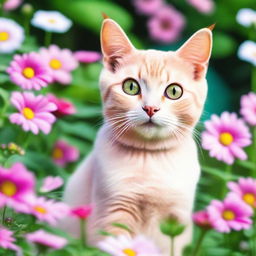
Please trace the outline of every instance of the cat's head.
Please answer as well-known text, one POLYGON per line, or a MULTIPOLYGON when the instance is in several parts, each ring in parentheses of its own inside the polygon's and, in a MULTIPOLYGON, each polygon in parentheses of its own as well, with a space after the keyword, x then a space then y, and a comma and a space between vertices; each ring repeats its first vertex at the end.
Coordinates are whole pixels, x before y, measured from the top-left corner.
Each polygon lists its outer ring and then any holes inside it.
POLYGON ((111 19, 107 18, 103 22, 101 33, 101 43, 104 67, 100 79, 101 91, 103 102, 104 115, 106 124, 112 129, 113 133, 116 138, 121 138, 129 135, 133 139, 137 138, 141 140, 150 141, 164 140, 173 138, 180 139, 187 134, 191 132, 199 119, 202 112, 207 92, 207 83, 205 78, 212 47, 212 31, 208 28, 204 28, 198 31, 181 46, 177 51, 139 50, 134 47, 119 25, 111 19))

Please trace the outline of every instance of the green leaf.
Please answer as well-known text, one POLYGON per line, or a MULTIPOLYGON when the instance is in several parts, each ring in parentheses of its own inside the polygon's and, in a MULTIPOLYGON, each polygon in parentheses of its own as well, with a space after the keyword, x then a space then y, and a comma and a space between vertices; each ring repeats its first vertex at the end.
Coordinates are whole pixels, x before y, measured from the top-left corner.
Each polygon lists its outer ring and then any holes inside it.
POLYGON ((112 226, 114 226, 125 230, 131 232, 131 230, 127 225, 119 223, 112 223, 112 226))
POLYGON ((243 167, 248 169, 253 170, 255 169, 255 167, 254 163, 249 161, 243 160, 237 160, 237 164, 238 164, 243 167))
POLYGON ((238 175, 225 173, 224 169, 223 171, 222 171, 216 168, 214 168, 206 166, 202 166, 202 170, 207 173, 211 175, 215 176, 222 180, 227 181, 233 180, 237 180, 239 177, 238 175))
POLYGON ((53 5, 66 15, 70 17, 74 21, 88 28, 97 33, 99 33, 101 27, 102 19, 103 21, 102 14, 103 12, 119 23, 121 27, 125 30, 129 30, 131 28, 133 21, 131 16, 128 11, 116 4, 110 1, 90 0, 83 1, 81 0, 73 1, 75 0, 54 0, 56 1, 51 1, 52 5, 53 5))
POLYGON ((0 73, 0 84, 7 82, 10 80, 9 77, 10 76, 4 73, 0 73))
POLYGON ((75 104, 77 111, 76 113, 71 116, 73 116, 83 118, 91 118, 100 117, 102 112, 102 110, 100 106, 96 105, 84 105, 77 103, 79 104, 75 104))

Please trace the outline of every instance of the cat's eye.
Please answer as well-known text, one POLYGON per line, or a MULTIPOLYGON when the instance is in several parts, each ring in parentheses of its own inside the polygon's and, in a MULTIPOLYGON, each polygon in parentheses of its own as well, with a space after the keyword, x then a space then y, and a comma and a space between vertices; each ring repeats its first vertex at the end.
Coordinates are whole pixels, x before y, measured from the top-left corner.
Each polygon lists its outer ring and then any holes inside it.
POLYGON ((133 79, 129 78, 130 79, 126 79, 123 83, 122 87, 124 92, 129 95, 138 95, 140 92, 140 87, 137 81, 133 79))
POLYGON ((181 86, 175 83, 172 83, 174 84, 170 84, 166 89, 165 92, 165 96, 173 100, 175 100, 179 99, 182 95, 183 94, 183 90, 181 86))

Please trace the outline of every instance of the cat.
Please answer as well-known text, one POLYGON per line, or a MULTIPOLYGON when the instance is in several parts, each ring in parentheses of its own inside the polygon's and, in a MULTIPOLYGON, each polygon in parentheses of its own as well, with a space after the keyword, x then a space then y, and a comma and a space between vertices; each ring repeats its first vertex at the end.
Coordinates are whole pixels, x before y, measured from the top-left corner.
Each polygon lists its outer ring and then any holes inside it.
MULTIPOLYGON (((113 19, 107 18, 103 20, 101 32, 101 43, 104 66, 100 76, 100 87, 103 104, 104 123, 98 133, 93 150, 69 179, 64 194, 64 201, 73 206, 89 204, 93 207, 92 215, 88 218, 87 229, 88 240, 90 244, 95 245, 104 238, 97 231, 104 230, 115 235, 125 234, 132 237, 138 234, 142 234, 154 241, 164 255, 170 255, 170 240, 160 232, 159 225, 162 220, 168 217, 173 217, 186 226, 185 232, 175 239, 175 256, 181 256, 184 246, 191 241, 192 227, 191 217, 195 192, 200 173, 196 143, 193 138, 193 131, 202 113, 207 93, 207 87, 206 74, 212 46, 212 32, 210 28, 204 28, 199 30, 188 39, 177 51, 139 50, 135 48, 119 25, 113 19), (121 223, 126 225, 130 228, 131 232, 112 225, 112 223, 121 223)), ((71 219, 62 224, 73 234, 79 235, 79 223, 71 219)))

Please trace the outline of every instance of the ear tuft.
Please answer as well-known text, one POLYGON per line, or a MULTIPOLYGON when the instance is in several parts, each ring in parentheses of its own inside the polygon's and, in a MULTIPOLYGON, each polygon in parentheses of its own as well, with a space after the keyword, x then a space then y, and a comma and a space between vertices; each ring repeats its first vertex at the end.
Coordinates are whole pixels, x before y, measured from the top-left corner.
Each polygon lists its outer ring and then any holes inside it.
POLYGON ((207 27, 209 29, 212 31, 213 31, 216 25, 216 23, 213 24, 207 27))
POLYGON ((110 17, 106 14, 103 12, 102 11, 102 15, 103 19, 109 19, 110 17))
POLYGON ((108 18, 103 20, 103 22, 101 32, 101 47, 104 58, 103 60, 106 65, 107 69, 108 68, 113 72, 115 72, 117 68, 120 64, 121 60, 131 53, 134 49, 133 45, 131 43, 126 35, 122 29, 114 20, 108 18))

